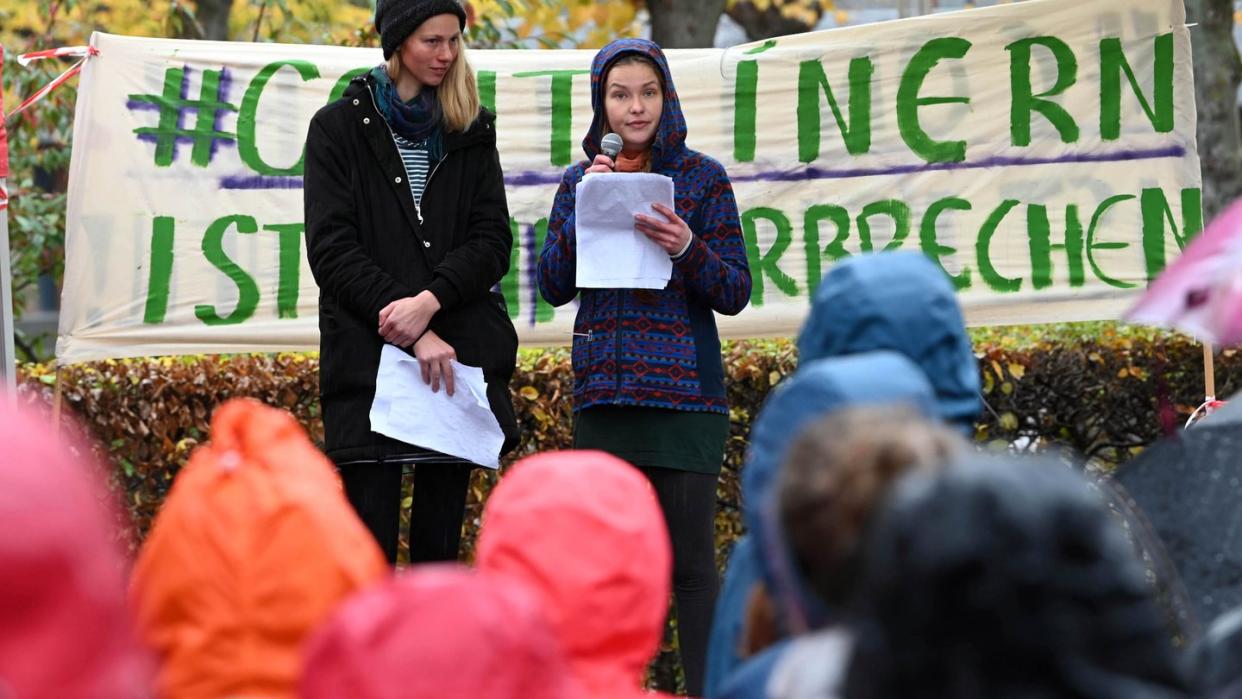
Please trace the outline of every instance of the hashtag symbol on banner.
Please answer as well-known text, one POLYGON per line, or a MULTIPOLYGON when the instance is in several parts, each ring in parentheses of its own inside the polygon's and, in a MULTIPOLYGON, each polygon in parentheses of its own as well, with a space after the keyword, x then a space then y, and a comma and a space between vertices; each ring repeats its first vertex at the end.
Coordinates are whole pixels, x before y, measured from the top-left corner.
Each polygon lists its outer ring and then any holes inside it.
POLYGON ((163 94, 130 94, 127 106, 132 110, 156 110, 160 116, 156 127, 141 127, 133 130, 139 139, 155 143, 155 164, 160 167, 169 167, 177 157, 178 143, 187 142, 192 143, 191 164, 200 167, 208 167, 220 143, 234 143, 237 135, 221 130, 220 121, 225 113, 238 111, 237 106, 227 102, 230 75, 226 69, 204 71, 198 99, 188 99, 190 67, 169 68, 165 74, 163 94), (187 128, 184 123, 188 112, 194 115, 194 128, 187 128))

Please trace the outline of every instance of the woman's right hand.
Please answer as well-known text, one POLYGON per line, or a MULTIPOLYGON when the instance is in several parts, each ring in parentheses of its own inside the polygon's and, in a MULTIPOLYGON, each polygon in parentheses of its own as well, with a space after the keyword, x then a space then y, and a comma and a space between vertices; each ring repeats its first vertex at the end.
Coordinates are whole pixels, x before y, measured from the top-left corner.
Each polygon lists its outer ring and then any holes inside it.
POLYGON ((425 383, 429 384, 433 392, 438 392, 442 379, 448 396, 454 395, 454 377, 452 363, 456 356, 453 348, 433 331, 427 330, 414 345, 414 354, 419 361, 422 377, 425 383))
POLYGON ((591 166, 585 172, 585 174, 590 174, 609 173, 614 171, 614 163, 612 159, 602 153, 596 156, 591 166))

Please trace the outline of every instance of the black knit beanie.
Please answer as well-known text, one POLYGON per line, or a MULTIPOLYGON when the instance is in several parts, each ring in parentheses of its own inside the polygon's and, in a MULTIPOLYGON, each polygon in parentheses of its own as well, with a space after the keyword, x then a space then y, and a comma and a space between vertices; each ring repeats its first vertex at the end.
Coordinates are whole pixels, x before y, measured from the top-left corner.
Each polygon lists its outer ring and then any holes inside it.
POLYGON ((401 43, 425 21, 434 16, 442 14, 452 14, 458 17, 460 24, 460 29, 464 30, 466 22, 466 13, 459 0, 378 0, 375 15, 375 26, 380 35, 384 59, 389 59, 397 50, 401 43))

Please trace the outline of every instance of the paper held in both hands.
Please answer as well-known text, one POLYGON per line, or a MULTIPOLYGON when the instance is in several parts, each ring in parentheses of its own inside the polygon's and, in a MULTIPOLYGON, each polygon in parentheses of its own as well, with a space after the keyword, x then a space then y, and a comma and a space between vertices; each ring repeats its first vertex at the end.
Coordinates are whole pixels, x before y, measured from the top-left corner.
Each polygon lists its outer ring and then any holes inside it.
POLYGON ((608 173, 587 175, 577 184, 575 222, 577 253, 576 286, 580 288, 615 288, 664 289, 671 277, 672 263, 668 253, 636 229, 634 215, 640 213, 659 220, 663 217, 651 207, 656 202, 673 209, 674 183, 668 176, 646 173, 608 173))
POLYGON ((486 383, 481 369, 452 362, 455 384, 454 396, 449 397, 441 381, 440 391, 435 392, 423 381, 419 361, 395 346, 385 344, 382 350, 370 420, 372 430, 402 442, 464 459, 481 466, 494 469, 499 467, 499 453, 504 441, 504 435, 490 407, 486 394, 486 383))

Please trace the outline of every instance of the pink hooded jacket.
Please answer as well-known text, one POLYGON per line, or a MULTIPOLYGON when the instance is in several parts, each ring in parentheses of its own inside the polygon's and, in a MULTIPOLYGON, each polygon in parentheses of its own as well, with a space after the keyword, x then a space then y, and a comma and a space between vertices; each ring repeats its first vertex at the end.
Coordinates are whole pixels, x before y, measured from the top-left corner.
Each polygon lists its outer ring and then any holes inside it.
POLYGON ((299 687, 302 699, 438 699, 457 697, 476 699, 577 699, 584 695, 574 690, 565 655, 534 594, 520 585, 487 578, 456 564, 423 566, 360 593, 349 599, 309 641, 305 657, 306 671, 299 687))
POLYGON ((132 699, 147 695, 151 665, 135 641, 125 600, 125 563, 114 534, 119 522, 90 451, 76 444, 77 457, 70 452, 70 445, 34 416, 15 411, 0 394, 0 442, 5 448, 0 460, 0 585, 0 697, 54 697, 58 699, 132 699))
POLYGON ((537 590, 568 654, 575 677, 593 699, 625 699, 648 696, 641 688, 646 666, 658 649, 670 595, 671 550, 661 510, 648 480, 628 463, 599 451, 566 451, 532 456, 516 464, 499 483, 486 504, 477 555, 479 569, 487 574, 519 579, 537 590))

